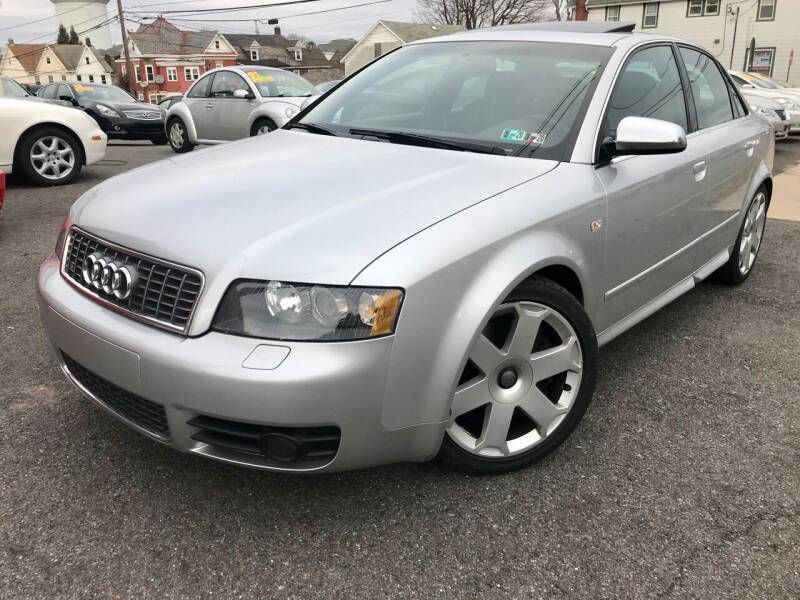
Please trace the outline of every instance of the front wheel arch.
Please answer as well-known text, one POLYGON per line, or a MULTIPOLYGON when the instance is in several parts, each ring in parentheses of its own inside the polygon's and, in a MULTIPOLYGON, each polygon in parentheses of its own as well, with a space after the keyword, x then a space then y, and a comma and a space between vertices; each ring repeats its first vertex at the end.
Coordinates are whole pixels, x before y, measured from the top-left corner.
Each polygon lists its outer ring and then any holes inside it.
POLYGON ((59 123, 47 122, 42 122, 31 126, 20 134, 16 142, 13 157, 15 171, 19 164, 21 145, 26 136, 38 129, 51 128, 58 129, 76 139, 78 143, 80 154, 80 158, 83 165, 86 161, 86 151, 82 140, 79 135, 75 133, 72 129, 59 123))
POLYGON ((256 118, 251 126, 250 131, 250 136, 252 137, 256 136, 259 128, 264 125, 271 126, 271 130, 273 131, 279 128, 278 127, 274 120, 268 117, 262 116, 256 118))

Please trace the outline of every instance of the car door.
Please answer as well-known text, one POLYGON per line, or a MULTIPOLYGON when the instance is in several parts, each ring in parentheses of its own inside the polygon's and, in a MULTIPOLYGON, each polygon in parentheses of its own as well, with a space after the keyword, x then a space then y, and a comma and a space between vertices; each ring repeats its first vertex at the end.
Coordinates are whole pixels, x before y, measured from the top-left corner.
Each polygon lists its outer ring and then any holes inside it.
POLYGON ((237 73, 232 71, 218 71, 211 87, 210 98, 214 105, 209 126, 211 139, 218 140, 233 140, 249 136, 249 116, 258 103, 255 99, 239 98, 234 97, 234 91, 243 90, 254 94, 247 82, 237 73))
POLYGON ((705 201, 706 146, 698 142, 685 91, 686 83, 679 70, 677 49, 672 43, 656 43, 636 50, 627 60, 618 77, 608 103, 600 139, 613 138, 620 120, 628 116, 657 118, 678 124, 688 132, 686 150, 673 154, 623 156, 599 164, 595 171, 607 194, 606 265, 602 303, 602 325, 611 326, 670 289, 691 273, 694 264, 693 233, 690 224, 692 215, 705 201))
POLYGON ((722 254, 736 238, 741 221, 739 214, 747 198, 749 185, 757 165, 755 149, 759 144, 768 142, 768 132, 756 117, 750 116, 718 64, 711 56, 696 48, 680 45, 680 55, 688 76, 690 97, 696 112, 699 142, 705 146, 708 154, 707 182, 708 192, 706 199, 698 208, 691 224, 698 239, 695 268, 699 269, 714 259, 722 260, 722 254))
POLYGON ((210 136, 210 129, 214 105, 209 96, 215 73, 213 72, 199 79, 189 91, 184 100, 191 114, 198 140, 210 140, 215 138, 210 136))

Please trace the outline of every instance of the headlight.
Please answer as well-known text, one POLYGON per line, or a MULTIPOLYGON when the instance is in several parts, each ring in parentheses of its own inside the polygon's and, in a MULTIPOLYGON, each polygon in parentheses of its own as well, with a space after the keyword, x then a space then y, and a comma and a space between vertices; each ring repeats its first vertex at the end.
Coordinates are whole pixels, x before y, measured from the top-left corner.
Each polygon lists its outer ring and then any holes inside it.
POLYGON ((106 106, 101 104, 97 104, 96 107, 98 112, 103 115, 107 117, 119 118, 122 116, 118 112, 106 106))
POLYGON ((292 106, 285 108, 285 115, 287 118, 291 118, 298 114, 299 110, 298 108, 292 106))
POLYGON ((403 291, 399 289, 327 286, 270 281, 238 280, 229 287, 216 313, 212 327, 219 332, 269 339, 334 341, 364 339, 393 333, 403 298, 403 291))

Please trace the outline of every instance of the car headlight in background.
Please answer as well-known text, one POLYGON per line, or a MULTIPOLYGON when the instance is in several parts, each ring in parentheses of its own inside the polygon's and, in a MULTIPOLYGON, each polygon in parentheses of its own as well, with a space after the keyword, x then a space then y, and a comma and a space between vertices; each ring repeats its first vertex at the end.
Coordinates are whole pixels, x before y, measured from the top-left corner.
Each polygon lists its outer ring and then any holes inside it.
POLYGON ((393 333, 403 298, 403 290, 396 289, 328 286, 269 281, 238 280, 229 287, 215 315, 212 327, 219 332, 267 339, 300 341, 304 340, 335 341, 364 339, 393 333))
POLYGON ((97 104, 96 107, 97 111, 102 115, 108 117, 116 118, 120 118, 121 116, 119 113, 109 107, 101 104, 97 104))
POLYGON ((288 118, 292 118, 299 113, 299 109, 295 107, 291 106, 285 109, 285 116, 288 118))

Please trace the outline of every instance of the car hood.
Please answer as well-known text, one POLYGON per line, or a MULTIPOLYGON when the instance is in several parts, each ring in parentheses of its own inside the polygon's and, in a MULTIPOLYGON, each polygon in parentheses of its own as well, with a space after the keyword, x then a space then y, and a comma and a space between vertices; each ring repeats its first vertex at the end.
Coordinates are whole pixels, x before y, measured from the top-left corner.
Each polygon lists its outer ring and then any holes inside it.
POLYGON ((347 285, 372 260, 414 234, 467 207, 541 175, 557 166, 557 162, 435 149, 279 130, 274 133, 200 150, 129 171, 95 187, 78 200, 72 210, 73 223, 91 233, 125 247, 202 270, 209 282, 219 278, 226 283, 238 277, 347 285))
POLYGON ((118 111, 146 111, 164 113, 163 109, 154 104, 142 103, 131 103, 107 101, 89 99, 79 101, 82 106, 90 107, 99 104, 107 106, 118 111))

